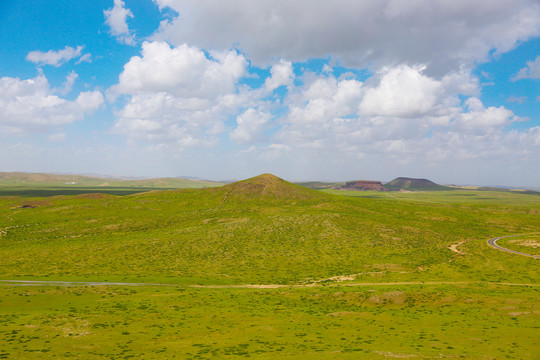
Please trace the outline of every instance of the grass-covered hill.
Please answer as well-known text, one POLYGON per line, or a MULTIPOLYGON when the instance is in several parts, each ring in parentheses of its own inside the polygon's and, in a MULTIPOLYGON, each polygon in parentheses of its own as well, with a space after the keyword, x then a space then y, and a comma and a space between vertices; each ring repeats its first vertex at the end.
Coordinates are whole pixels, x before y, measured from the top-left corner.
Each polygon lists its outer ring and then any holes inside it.
POLYGON ((234 199, 239 201, 253 199, 258 202, 266 200, 274 200, 287 203, 299 200, 320 200, 328 197, 324 194, 299 185, 288 182, 271 174, 263 174, 252 178, 226 185, 222 187, 212 190, 215 192, 226 192, 226 196, 229 201, 234 199))
POLYGON ((537 200, 518 206, 477 203, 472 199, 462 204, 441 204, 410 202, 387 197, 377 199, 340 197, 295 185, 271 175, 262 175, 254 178, 215 188, 174 190, 142 193, 123 197, 99 194, 45 198, 0 198, 0 228, 4 228, 0 241, 0 273, 2 277, 16 277, 82 279, 185 281, 192 282, 196 279, 209 283, 294 283, 346 274, 359 274, 358 279, 379 281, 393 279, 469 279, 500 278, 500 267, 515 266, 512 271, 503 275, 508 278, 530 279, 531 274, 524 261, 510 259, 492 252, 483 243, 488 237, 512 233, 540 231, 537 200), (469 249, 470 256, 462 258, 447 249, 452 243, 465 242, 464 249, 469 249), (478 265, 484 262, 488 252, 492 263, 498 267, 478 265), (376 278, 369 274, 380 273, 376 278))
POLYGON ((405 190, 449 190, 450 188, 435 183, 427 179, 419 178, 415 178, 399 177, 395 179, 384 185, 386 188, 394 190, 404 189, 405 190))

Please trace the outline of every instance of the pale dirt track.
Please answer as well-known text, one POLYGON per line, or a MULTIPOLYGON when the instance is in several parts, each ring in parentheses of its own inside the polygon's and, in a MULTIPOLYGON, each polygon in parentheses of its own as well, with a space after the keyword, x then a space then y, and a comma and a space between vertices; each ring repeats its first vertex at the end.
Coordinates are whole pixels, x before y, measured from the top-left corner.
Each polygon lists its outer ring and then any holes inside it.
POLYGON ((460 255, 465 255, 465 253, 464 252, 459 250, 458 247, 468 241, 466 240, 450 245, 448 248, 448 249, 460 255))
POLYGON ((451 281, 435 282, 431 281, 423 282, 396 282, 374 283, 336 283, 323 285, 314 283, 310 284, 294 284, 290 285, 278 284, 249 284, 227 285, 194 285, 155 283, 132 283, 110 282, 91 282, 69 281, 51 281, 17 280, 0 280, 0 286, 45 286, 52 287, 56 286, 61 287, 92 286, 124 286, 128 287, 155 286, 190 288, 227 289, 266 289, 289 288, 332 287, 349 287, 382 286, 397 286, 420 285, 427 286, 450 285, 490 284, 495 285, 536 287, 540 286, 540 284, 507 283, 493 282, 471 281, 451 281))

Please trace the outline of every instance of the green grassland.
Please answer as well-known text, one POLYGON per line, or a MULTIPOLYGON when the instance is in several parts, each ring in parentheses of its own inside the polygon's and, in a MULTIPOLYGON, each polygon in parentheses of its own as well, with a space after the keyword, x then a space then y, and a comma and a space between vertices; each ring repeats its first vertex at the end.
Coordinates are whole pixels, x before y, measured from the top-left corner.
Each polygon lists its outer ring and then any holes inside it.
POLYGON ((421 358, 457 358, 478 359, 497 358, 534 359, 540 349, 538 342, 538 317, 530 312, 538 310, 538 293, 530 288, 502 286, 415 286, 347 287, 327 287, 288 289, 189 289, 169 287, 74 287, 66 288, 44 287, 0 287, 0 337, 0 358, 13 359, 71 358, 78 359, 211 359, 215 358, 298 359, 382 359, 390 357, 421 358))
POLYGON ((33 280, 162 283, 167 286, 35 286, 0 282, 0 350, 0 358, 161 358, 196 359, 252 357, 260 359, 291 358, 343 359, 401 357, 422 358, 534 358, 540 352, 538 260, 499 251, 488 246, 487 239, 499 236, 540 232, 540 196, 511 192, 461 190, 406 193, 315 191, 266 175, 217 188, 158 191, 122 196, 105 194, 41 197, 0 197, 0 280, 33 280))

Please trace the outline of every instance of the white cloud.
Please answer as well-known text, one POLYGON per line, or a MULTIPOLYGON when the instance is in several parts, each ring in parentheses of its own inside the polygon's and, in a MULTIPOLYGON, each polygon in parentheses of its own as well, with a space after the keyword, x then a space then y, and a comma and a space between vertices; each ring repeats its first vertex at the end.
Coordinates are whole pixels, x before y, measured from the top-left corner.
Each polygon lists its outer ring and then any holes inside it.
POLYGON ((284 102, 289 104, 289 113, 281 119, 282 126, 271 140, 275 144, 287 145, 289 149, 312 159, 328 153, 338 154, 341 159, 372 158, 379 156, 390 156, 401 164, 410 163, 425 157, 425 153, 431 153, 429 146, 437 149, 430 161, 452 154, 452 149, 457 150, 462 158, 486 156, 493 153, 493 144, 486 140, 479 143, 486 147, 482 152, 474 145, 466 143, 479 137, 497 134, 504 139, 503 129, 518 118, 509 110, 503 107, 485 107, 475 95, 478 91, 478 80, 462 70, 437 80, 422 73, 422 67, 412 67, 401 65, 391 68, 387 68, 373 78, 363 83, 353 79, 339 79, 329 76, 308 76, 303 86, 293 89, 284 102), (434 138, 446 142, 444 146, 434 143, 434 138), (470 96, 462 106, 460 96, 470 96), (304 154, 305 150, 314 154, 304 154))
POLYGON ((341 131, 348 133, 356 122, 349 117, 357 117, 357 108, 363 94, 363 83, 353 79, 343 79, 339 80, 333 77, 318 77, 308 74, 305 85, 299 88, 285 101, 289 103, 289 113, 283 120, 283 127, 277 132, 275 141, 292 145, 297 148, 332 148, 335 144, 336 138, 341 131))
POLYGON ((51 65, 55 67, 58 67, 67 62, 73 59, 80 57, 84 46, 77 46, 77 48, 66 46, 64 49, 56 51, 52 50, 48 51, 49 52, 33 51, 29 52, 26 57, 26 60, 35 63, 39 65, 51 65))
POLYGON ((176 19, 164 21, 154 39, 171 41, 175 45, 186 43, 207 49, 222 49, 239 48, 256 64, 265 66, 281 58, 290 61, 304 61, 310 58, 326 58, 329 54, 348 66, 363 68, 369 65, 376 69, 394 64, 427 64, 429 73, 444 74, 451 71, 457 71, 462 65, 473 66, 475 62, 487 59, 492 49, 500 53, 510 50, 519 42, 540 35, 540 4, 534 0, 507 1, 429 0, 410 1, 392 0, 341 0, 338 4, 324 0, 286 0, 264 1, 240 0, 155 0, 160 7, 170 7, 180 14, 176 19))
POLYGON ((466 101, 467 112, 464 112, 459 115, 456 120, 456 124, 461 130, 468 131, 479 131, 483 133, 489 133, 495 128, 499 128, 509 124, 509 123, 518 119, 514 116, 513 112, 503 107, 491 107, 485 108, 482 103, 478 98, 472 97, 466 101))
POLYGON ((104 99, 102 93, 98 91, 88 91, 86 92, 81 92, 74 102, 76 103, 81 111, 85 113, 90 113, 102 106, 104 99))
POLYGON ((66 78, 65 82, 63 83, 62 88, 57 89, 53 89, 53 91, 65 96, 67 94, 71 91, 75 82, 78 77, 78 75, 75 71, 71 71, 66 78))
POLYGON ((111 34, 116 37, 119 41, 128 45, 135 45, 134 35, 130 33, 127 22, 128 17, 133 17, 133 13, 128 9, 124 8, 124 1, 120 0, 114 0, 114 7, 106 10, 104 10, 105 20, 106 24, 110 27, 111 34))
POLYGON ((76 65, 82 63, 82 62, 86 62, 91 63, 92 61, 92 59, 91 54, 87 53, 87 54, 82 55, 76 63, 75 63, 76 65))
POLYGON ((159 143, 175 143, 181 147, 211 144, 215 142, 215 135, 225 130, 223 121, 227 116, 236 114, 237 108, 250 105, 249 95, 237 89, 238 80, 245 74, 247 63, 246 59, 235 51, 213 53, 209 59, 202 50, 184 45, 172 48, 167 44, 159 42, 145 42, 142 46, 142 55, 134 57, 126 64, 119 78, 119 83, 111 88, 108 93, 111 98, 121 95, 128 95, 128 102, 117 114, 118 118, 114 126, 114 132, 124 134, 130 138, 143 139, 159 143))
POLYGON ((521 69, 518 73, 512 80, 515 81, 522 79, 540 79, 540 55, 533 61, 529 61, 527 62, 527 66, 521 69))
POLYGON ((384 68, 380 74, 381 78, 380 82, 377 87, 373 87, 367 90, 359 106, 360 112, 365 115, 375 116, 377 115, 384 116, 405 117, 416 116, 429 113, 433 110, 441 95, 443 90, 440 82, 434 80, 422 74, 425 67, 418 67, 400 66, 393 68, 384 68))
POLYGON ((237 80, 245 73, 247 62, 245 58, 234 51, 212 54, 214 59, 208 59, 202 50, 184 45, 172 48, 164 42, 145 42, 142 46, 142 57, 134 56, 124 67, 124 71, 120 74, 119 83, 111 89, 111 94, 143 94, 151 92, 165 92, 180 98, 198 98, 211 99, 223 94, 234 92, 237 80))
POLYGON ((236 142, 242 144, 251 144, 265 140, 264 131, 266 129, 271 118, 270 114, 256 109, 250 108, 236 118, 237 126, 230 134, 231 139, 236 142))
POLYGON ((28 133, 46 131, 58 126, 72 123, 99 108, 104 102, 102 94, 98 91, 82 92, 75 101, 70 101, 52 94, 47 79, 41 74, 35 78, 24 80, 7 77, 0 78, 0 107, 2 111, 0 115, 0 128, 2 133, 28 133))
POLYGON ((294 79, 294 75, 291 62, 280 60, 279 63, 271 67, 270 71, 270 75, 265 81, 265 87, 267 91, 272 91, 277 88, 281 86, 286 86, 291 85, 294 79))

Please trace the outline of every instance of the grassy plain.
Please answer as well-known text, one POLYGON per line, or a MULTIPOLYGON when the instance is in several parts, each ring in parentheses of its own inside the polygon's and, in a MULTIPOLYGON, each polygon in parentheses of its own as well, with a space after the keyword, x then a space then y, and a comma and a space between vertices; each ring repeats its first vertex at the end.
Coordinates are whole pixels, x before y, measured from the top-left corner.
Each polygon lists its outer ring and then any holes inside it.
POLYGON ((530 312, 537 308, 538 293, 531 288, 503 286, 432 286, 411 285, 405 286, 332 287, 269 289, 226 289, 166 287, 0 287, 1 300, 0 333, 3 340, 0 346, 0 357, 11 359, 53 358, 120 359, 138 358, 151 359, 210 359, 214 358, 301 359, 381 359, 390 357, 421 358, 461 358, 476 359, 499 358, 534 359, 538 352, 538 317, 530 312))
POLYGON ((221 186, 225 184, 223 183, 195 179, 175 178, 167 178, 132 180, 93 177, 77 175, 60 175, 33 173, 0 172, 0 196, 43 197, 62 195, 76 195, 92 193, 104 193, 114 195, 126 195, 156 190, 162 190, 182 188, 199 188, 221 186))
POLYGON ((40 198, 0 197, 0 279, 160 283, 168 286, 20 286, 0 282, 0 353, 0 358, 162 358, 197 359, 250 357, 261 359, 290 358, 343 359, 400 357, 421 358, 534 358, 540 352, 538 260, 498 251, 485 244, 487 239, 498 236, 540 232, 540 197, 535 195, 461 190, 413 193, 337 192, 343 197, 307 189, 265 176, 218 188, 174 190, 121 196, 94 194, 40 198), (274 286, 242 287, 246 284, 274 286))

